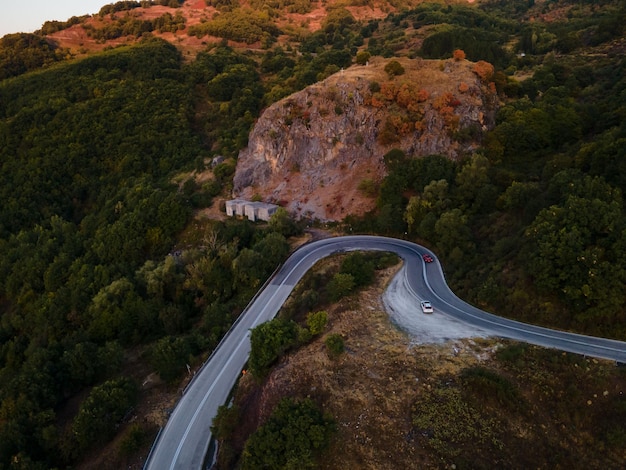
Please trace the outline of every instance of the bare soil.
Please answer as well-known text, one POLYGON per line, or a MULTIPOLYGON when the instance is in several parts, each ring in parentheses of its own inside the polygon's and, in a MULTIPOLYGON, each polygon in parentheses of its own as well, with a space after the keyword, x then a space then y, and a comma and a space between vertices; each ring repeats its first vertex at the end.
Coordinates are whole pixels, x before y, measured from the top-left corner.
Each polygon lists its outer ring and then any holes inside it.
MULTIPOLYGON (((415 446, 412 437, 411 407, 419 390, 429 390, 436 376, 443 373, 456 373, 466 367, 484 361, 491 356, 498 344, 494 341, 465 339, 459 338, 453 342, 441 342, 439 337, 434 343, 422 343, 402 330, 390 320, 382 300, 383 293, 401 266, 396 266, 385 271, 374 286, 329 308, 329 324, 323 336, 282 360, 264 384, 259 387, 249 375, 243 376, 240 381, 237 401, 248 406, 244 413, 247 423, 240 431, 245 435, 252 427, 250 421, 263 422, 282 397, 312 397, 337 420, 338 433, 320 469, 343 469, 347 468, 376 469, 423 468, 435 465, 428 452, 415 446), (339 334, 344 338, 346 352, 336 360, 329 359, 323 339, 329 334, 339 334)), ((434 315, 431 320, 446 321, 442 316, 434 315)), ((466 338, 475 333, 471 328, 466 331, 466 338)), ((462 328, 458 327, 457 336, 461 337, 462 328)), ((424 318, 422 313, 414 315, 424 318)))
MULTIPOLYGON (((184 57, 191 59, 200 51, 205 49, 208 44, 221 42, 221 38, 209 37, 198 38, 188 34, 188 27, 210 19, 219 12, 213 7, 207 6, 205 0, 187 0, 178 8, 155 5, 148 8, 139 8, 129 11, 124 11, 113 14, 114 18, 130 14, 142 20, 154 19, 168 13, 174 16, 179 11, 186 19, 186 28, 175 33, 168 32, 164 33, 152 32, 156 36, 161 37, 177 46, 183 53, 184 57)), ((138 38, 131 36, 122 37, 114 40, 98 41, 89 37, 80 24, 47 36, 58 43, 60 47, 67 48, 73 53, 79 55, 100 51, 107 47, 137 42, 138 38)), ((292 25, 303 28, 311 32, 319 30, 328 11, 337 1, 332 1, 325 2, 318 1, 309 13, 305 14, 289 13, 283 12, 277 22, 278 26, 292 25)), ((357 20, 382 19, 395 10, 391 5, 383 1, 359 7, 346 7, 357 20)), ((99 28, 112 21, 110 14, 101 19, 98 15, 94 15, 86 20, 86 24, 99 28)), ((228 41, 231 46, 242 48, 259 48, 260 44, 246 44, 228 41)), ((248 6, 245 0, 239 3, 243 7, 248 6)))
POLYGON ((329 325, 321 337, 283 358, 261 385, 248 374, 241 377, 235 399, 243 418, 231 444, 241 449, 250 433, 267 419, 275 405, 284 397, 311 398, 337 421, 337 433, 318 465, 323 470, 360 469, 457 468, 455 463, 472 468, 618 468, 626 457, 626 447, 610 441, 624 432, 623 415, 616 415, 625 403, 626 373, 608 362, 484 337, 474 329, 448 323, 443 315, 424 316, 421 312, 412 314, 422 325, 419 331, 405 332, 390 318, 382 301, 402 310, 388 290, 400 292, 402 287, 392 285, 404 276, 400 265, 384 271, 375 285, 329 308, 329 325), (437 451, 436 434, 416 428, 415 411, 425 403, 438 407, 433 429, 449 428, 456 441, 455 456, 437 451), (329 358, 323 341, 328 334, 339 334, 344 338, 345 352, 337 359, 329 358), (463 372, 476 369, 489 371, 504 384, 503 388, 493 389, 494 382, 466 381, 463 372), (439 403, 435 397, 446 398, 451 390, 463 398, 458 402, 439 403), (505 348, 520 356, 505 361, 496 355, 505 348), (479 443, 462 436, 475 434, 488 437, 479 443), (468 410, 473 410, 475 422, 467 419, 468 410), (511 395, 502 399, 500 393, 508 390, 511 395))

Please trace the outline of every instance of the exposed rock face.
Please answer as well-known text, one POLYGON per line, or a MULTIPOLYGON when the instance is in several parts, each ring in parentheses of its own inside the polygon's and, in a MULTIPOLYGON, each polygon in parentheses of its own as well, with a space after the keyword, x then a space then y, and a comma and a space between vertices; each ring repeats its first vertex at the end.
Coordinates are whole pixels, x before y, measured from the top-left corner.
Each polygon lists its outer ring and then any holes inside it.
POLYGON ((492 126, 497 101, 491 87, 474 72, 476 65, 467 61, 439 61, 397 59, 405 69, 405 73, 390 79, 383 69, 391 61, 378 58, 366 66, 353 66, 272 105, 261 116, 250 135, 248 148, 240 152, 234 182, 234 196, 248 198, 258 193, 265 201, 283 204, 298 217, 310 217, 322 220, 340 220, 349 214, 361 214, 374 208, 374 200, 365 196, 358 188, 363 180, 381 181, 385 174, 384 155, 393 148, 399 148, 412 157, 440 154, 456 159, 473 151, 483 131, 492 126))

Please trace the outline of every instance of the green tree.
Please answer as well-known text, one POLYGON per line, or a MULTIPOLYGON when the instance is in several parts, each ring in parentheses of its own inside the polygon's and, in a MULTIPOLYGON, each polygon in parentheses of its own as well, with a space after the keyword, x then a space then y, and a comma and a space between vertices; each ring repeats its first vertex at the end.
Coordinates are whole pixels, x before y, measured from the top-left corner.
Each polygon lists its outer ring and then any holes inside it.
POLYGON ((148 436, 146 431, 139 423, 135 423, 130 426, 128 430, 124 435, 120 443, 120 455, 130 457, 130 456, 138 452, 146 442, 148 436))
POLYGON ((264 276, 264 256, 258 252, 248 248, 244 248, 233 261, 232 268, 234 275, 234 284, 244 287, 243 286, 249 290, 256 290, 264 276))
POLYGON ((322 24, 322 29, 328 34, 343 30, 356 22, 354 17, 346 8, 338 7, 329 10, 322 24))
POLYGON ((359 65, 366 65, 371 57, 371 54, 367 51, 359 51, 356 56, 356 63, 359 65))
POLYGON ((281 234, 286 238, 296 235, 301 234, 301 229, 285 208, 279 207, 271 217, 269 222, 269 226, 271 230, 281 234))
POLYGON ((392 60, 386 64, 384 68, 385 72, 388 74, 389 78, 393 78, 393 77, 401 75, 405 73, 404 67, 397 61, 396 60, 392 60))
POLYGON ((253 246, 253 250, 262 255, 263 259, 263 270, 265 276, 269 276, 286 258, 289 253, 289 245, 285 238, 282 234, 275 232, 268 234, 253 246))
POLYGON ((340 273, 351 275, 353 279, 355 288, 363 287, 372 283, 375 277, 375 263, 369 259, 368 255, 361 252, 355 252, 347 255, 342 262, 340 268, 340 273))
POLYGON ((356 284, 354 278, 351 274, 343 273, 337 273, 331 279, 327 286, 327 290, 332 301, 336 301, 349 294, 354 290, 356 284))
POLYGON ((311 335, 316 336, 322 333, 326 327, 328 320, 328 313, 322 310, 315 313, 311 312, 307 315, 306 322, 309 329, 311 335))
POLYGON ((251 330, 251 349, 249 361, 249 369, 255 378, 262 378, 268 371, 271 365, 289 349, 294 346, 297 338, 297 326, 294 321, 277 318, 260 325, 251 330))
POLYGON ((102 375, 103 365, 100 361, 101 357, 99 347, 94 343, 84 342, 75 344, 71 349, 65 351, 61 359, 62 368, 66 371, 67 377, 64 384, 70 392, 78 391, 82 386, 94 384, 96 379, 102 375))
POLYGON ((181 294, 178 290, 184 276, 180 269, 181 269, 174 256, 167 256, 160 262, 149 260, 136 272, 136 276, 142 283, 148 295, 163 300, 178 300, 181 294))
POLYGON ((462 201, 462 205, 468 209, 468 212, 476 212, 482 209, 481 205, 486 202, 482 196, 486 191, 489 186, 490 179, 489 174, 490 164, 487 158, 479 154, 475 154, 461 169, 456 176, 456 194, 462 201))
POLYGON ((236 405, 220 405, 211 427, 211 431, 214 437, 219 440, 224 440, 232 437, 233 433, 236 429, 240 418, 240 408, 236 405))
POLYGON ((171 382, 178 377, 185 368, 185 365, 188 364, 191 353, 191 349, 187 339, 180 337, 167 336, 159 340, 151 347, 150 354, 150 359, 153 366, 161 378, 166 382, 171 382))
POLYGON ((35 34, 21 33, 8 34, 0 38, 0 80, 19 75, 31 70, 39 68, 45 65, 48 65, 63 59, 65 54, 69 53, 57 49, 55 45, 44 38, 35 34))
POLYGON ((408 226, 408 232, 418 234, 419 232, 418 228, 421 222, 431 210, 432 204, 425 197, 419 196, 412 196, 409 201, 404 214, 404 219, 408 226))
POLYGON ((281 400, 266 423, 257 429, 250 437, 246 443, 242 458, 242 469, 272 468, 291 469, 311 469, 316 468, 315 459, 326 449, 335 430, 335 423, 333 419, 324 415, 311 400, 307 399, 300 402, 288 398, 281 400))
POLYGON ((344 343, 343 337, 339 334, 332 334, 327 336, 324 342, 326 346, 329 357, 334 358, 338 357, 342 353, 343 353, 345 348, 344 343))
POLYGON ((472 240, 472 235, 468 223, 468 217, 462 213, 461 209, 455 208, 443 213, 437 221, 435 225, 435 232, 437 236, 437 247, 445 254, 451 258, 451 261, 459 262, 463 256, 466 256, 472 252, 475 246, 472 240))
POLYGON ((127 377, 108 381, 92 390, 89 395, 81 404, 79 411, 72 424, 72 439, 76 444, 75 452, 78 456, 93 446, 104 444, 113 436, 118 425, 126 414, 136 403, 138 391, 136 384, 127 377))
MULTIPOLYGON (((444 179, 436 181, 433 181, 424 188, 423 194, 411 197, 405 211, 404 219, 407 223, 411 233, 421 233, 420 227, 423 221, 429 216, 438 218, 446 210, 452 205, 451 201, 448 194, 448 182, 444 179)), ((422 236, 431 232, 423 231, 422 236)))
POLYGON ((149 319, 146 325, 142 325, 143 319, 150 318, 153 313, 156 317, 156 312, 151 311, 136 291, 132 282, 126 278, 121 278, 113 282, 99 291, 94 298, 88 310, 89 314, 89 332, 95 341, 105 341, 120 338, 127 343, 135 341, 150 334, 154 330, 154 326, 149 327, 149 319), (139 326, 146 326, 150 329, 141 331, 139 326))
POLYGON ((600 190, 610 197, 595 198, 592 188, 585 191, 584 187, 590 188, 599 182, 588 177, 572 185, 571 193, 586 193, 583 197, 573 194, 567 195, 563 203, 551 206, 541 211, 526 231, 526 237, 530 244, 527 268, 532 275, 538 288, 543 292, 558 292, 573 307, 580 311, 584 307, 591 307, 595 311, 620 309, 625 300, 614 294, 618 284, 623 283, 623 268, 616 270, 614 274, 609 274, 618 233, 616 223, 620 220, 622 212, 622 201, 617 192, 604 184, 605 190, 600 190))

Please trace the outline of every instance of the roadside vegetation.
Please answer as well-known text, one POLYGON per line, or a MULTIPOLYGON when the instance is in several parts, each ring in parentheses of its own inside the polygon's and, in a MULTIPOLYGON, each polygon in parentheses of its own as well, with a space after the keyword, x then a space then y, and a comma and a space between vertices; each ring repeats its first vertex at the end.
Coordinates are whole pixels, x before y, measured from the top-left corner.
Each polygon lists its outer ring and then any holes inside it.
MULTIPOLYGON (((366 184, 368 193, 377 198, 377 210, 360 219, 349 217, 344 226, 355 231, 406 236, 431 246, 441 258, 455 292, 484 309, 529 322, 626 340, 626 218, 624 214, 626 127, 625 5, 616 1, 491 1, 468 5, 423 4, 411 9, 401 7, 384 21, 359 22, 345 7, 332 8, 316 33, 292 24, 279 28, 271 12, 282 9, 305 13, 310 5, 290 0, 264 11, 243 9, 235 2, 214 2, 220 15, 188 31, 204 39, 208 33, 224 39, 185 62, 178 48, 152 35, 187 28, 181 15, 165 15, 145 23, 130 16, 140 2, 119 2, 103 8, 102 19, 117 14, 106 27, 90 30, 100 40, 134 34, 139 42, 78 59, 38 34, 7 35, 0 40, 0 385, 0 468, 74 468, 99 452, 117 434, 110 466, 115 469, 137 460, 156 431, 153 424, 128 423, 143 397, 142 382, 152 370, 174 389, 188 369, 208 356, 254 293, 289 252, 288 238, 300 230, 281 214, 267 225, 195 219, 194 212, 208 207, 217 196, 230 194, 236 157, 261 109, 277 100, 374 55, 467 59, 479 62, 486 86, 493 86, 502 101, 494 131, 463 130, 483 137, 483 147, 455 162, 434 155, 418 160, 394 150, 385 157, 389 174, 381 185, 366 184), (228 39, 255 44, 254 50, 236 50, 225 44, 228 39), (212 168, 213 156, 226 159, 212 168), (207 180, 196 180, 198 173, 211 174, 207 180)), ((519 376, 563 399, 563 407, 551 398, 553 418, 574 427, 588 425, 592 444, 612 452, 624 444, 623 403, 611 393, 602 406, 588 406, 572 383, 588 380, 602 389, 614 372, 580 362, 576 371, 557 356, 534 362, 534 349, 522 350, 520 363, 501 362, 494 371, 473 368, 455 379, 467 388, 444 388, 432 394, 464 416, 473 416, 471 390, 481 390, 505 409, 514 401, 532 403, 540 399, 519 380, 519 376), (546 373, 572 373, 558 386, 544 377, 546 373), (583 366, 601 375, 580 376, 583 366)), ((340 359, 348 346, 342 335, 323 335, 323 312, 368 284, 392 259, 348 254, 339 266, 307 277, 277 322, 281 338, 274 345, 258 332, 260 353, 251 362, 257 379, 263 379, 279 359, 297 346, 323 340, 327 356, 340 359)), ((432 430, 421 413, 413 417, 434 453, 449 455, 434 412, 432 430)), ((508 429, 493 416, 485 418, 481 449, 496 453, 503 442, 491 430, 508 429)), ((310 444, 321 451, 332 426, 321 406, 311 422, 322 419, 325 432, 310 444)), ((42 35, 82 23, 86 18, 73 18, 62 24, 46 23, 42 35)), ((159 2, 176 8, 181 1, 159 2)), ((309 406, 298 401, 283 406, 309 406)))
MULTIPOLYGON (((220 408, 212 430, 219 441, 218 469, 237 468, 252 456, 268 465, 283 457, 266 449, 283 448, 283 443, 298 441, 291 426, 284 422, 281 433, 267 434, 275 424, 274 415, 285 409, 284 400, 295 402, 314 400, 317 411, 333 417, 335 423, 330 446, 321 448, 324 454, 313 453, 315 468, 333 469, 354 468, 367 461, 389 468, 410 468, 418 461, 420 468, 491 468, 495 465, 507 468, 550 467, 619 468, 625 454, 626 371, 614 363, 510 341, 491 339, 459 340, 442 344, 415 344, 393 325, 380 307, 379 297, 388 277, 396 273, 393 268, 377 272, 373 284, 326 307, 324 329, 320 335, 292 347, 275 360, 275 366, 260 378, 249 373, 243 374, 235 388, 231 404, 220 408), (335 353, 330 344, 340 341, 341 349, 335 353)), ((327 259, 317 264, 307 275, 289 300, 292 306, 307 290, 305 286, 318 276, 327 276, 341 265, 341 259, 327 259)), ((279 312, 278 322, 284 323, 288 308, 279 312)), ((305 329, 308 322, 293 323, 297 327, 305 329)), ((311 454, 301 450, 303 463, 311 454)), ((305 435, 311 428, 305 427, 297 435, 305 435)), ((259 351, 252 350, 251 362, 259 351)))
MULTIPOLYGON (((328 333, 329 313, 323 308, 332 306, 342 299, 349 301, 376 282, 377 274, 400 263, 396 254, 372 252, 355 252, 345 255, 337 255, 318 262, 298 284, 276 318, 254 328, 251 332, 251 351, 245 375, 253 379, 252 388, 262 388, 274 366, 287 356, 316 341, 324 341, 327 358, 337 360, 345 351, 344 338, 338 333, 328 333), (332 282, 338 278, 349 280, 349 289, 343 289, 338 293, 332 282)), ((256 405, 246 399, 246 393, 254 393, 245 387, 243 392, 235 392, 233 403, 221 406, 213 423, 212 431, 219 441, 219 468, 258 468, 263 467, 288 468, 295 463, 306 468, 315 468, 329 444, 329 438, 336 434, 336 422, 321 406, 306 396, 294 399, 277 397, 277 403, 267 420, 252 432, 247 429, 241 429, 241 422, 256 421, 255 417, 245 419, 243 414, 254 414, 256 405)))
MULTIPOLYGON (((307 273, 276 318, 258 326, 251 331, 251 350, 248 368, 252 375, 259 380, 264 379, 272 366, 289 351, 307 343, 325 331, 328 314, 323 308, 347 296, 352 295, 369 286, 375 279, 376 272, 398 263, 397 255, 389 253, 366 253, 356 252, 341 257, 337 267, 333 262, 327 263, 331 268, 311 275, 307 273)), ((342 352, 344 345, 336 338, 327 339, 329 356, 336 356, 342 352)))

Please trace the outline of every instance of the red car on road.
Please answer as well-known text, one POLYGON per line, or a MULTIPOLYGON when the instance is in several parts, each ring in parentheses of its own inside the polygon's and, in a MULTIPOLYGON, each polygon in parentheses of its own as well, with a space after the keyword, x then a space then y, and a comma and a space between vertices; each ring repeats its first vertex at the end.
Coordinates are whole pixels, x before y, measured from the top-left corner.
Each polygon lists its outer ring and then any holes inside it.
POLYGON ((423 254, 423 260, 427 263, 432 263, 434 261, 432 257, 428 254, 423 254))

